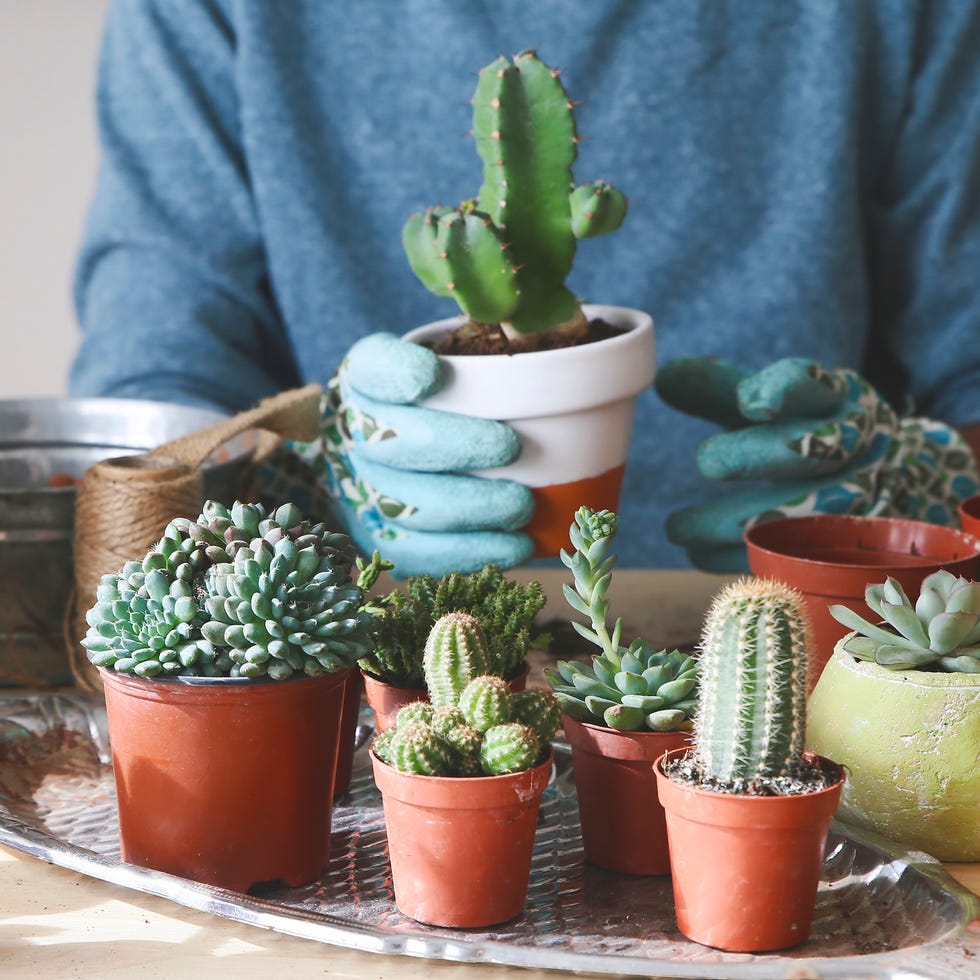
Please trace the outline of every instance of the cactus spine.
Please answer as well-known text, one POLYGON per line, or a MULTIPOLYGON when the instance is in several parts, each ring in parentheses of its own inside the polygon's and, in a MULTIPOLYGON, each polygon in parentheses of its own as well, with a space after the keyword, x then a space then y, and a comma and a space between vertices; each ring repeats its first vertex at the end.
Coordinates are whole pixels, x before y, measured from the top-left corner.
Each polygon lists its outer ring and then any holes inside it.
POLYGON ((702 776, 734 787, 756 779, 793 775, 799 768, 804 750, 808 624, 800 594, 780 583, 762 579, 741 579, 724 588, 715 598, 705 620, 701 648, 701 683, 700 706, 695 718, 694 761, 702 776))
POLYGON ((533 51, 524 51, 511 60, 501 57, 481 70, 473 102, 473 131, 483 166, 483 181, 477 201, 464 202, 457 210, 439 206, 410 217, 403 231, 403 243, 412 269, 429 290, 440 296, 453 296, 471 320, 499 323, 511 336, 584 321, 578 298, 564 286, 576 252, 576 237, 591 237, 617 229, 626 215, 626 198, 602 180, 573 190, 572 167, 578 153, 574 107, 556 72, 540 60, 533 51))

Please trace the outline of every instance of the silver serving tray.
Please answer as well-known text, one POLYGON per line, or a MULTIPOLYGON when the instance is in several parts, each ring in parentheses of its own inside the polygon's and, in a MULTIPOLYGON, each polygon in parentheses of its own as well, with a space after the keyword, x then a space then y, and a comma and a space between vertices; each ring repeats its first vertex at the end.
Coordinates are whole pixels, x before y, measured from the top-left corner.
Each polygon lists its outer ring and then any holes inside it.
POLYGON ((48 862, 229 919, 356 950, 456 961, 636 976, 732 978, 975 978, 980 964, 980 934, 964 928, 980 911, 980 900, 945 873, 938 861, 838 823, 831 828, 811 937, 805 944, 780 954, 726 954, 688 941, 676 930, 669 878, 617 876, 584 863, 568 749, 559 744, 554 778, 543 799, 526 908, 520 918, 491 930, 453 930, 425 927, 399 914, 393 901, 380 797, 371 777, 366 747, 371 734, 369 709, 362 713, 351 789, 338 800, 334 811, 331 861, 320 881, 303 888, 268 888, 246 896, 127 864, 119 859, 116 811, 104 706, 98 696, 69 692, 0 697, 0 843, 48 862))

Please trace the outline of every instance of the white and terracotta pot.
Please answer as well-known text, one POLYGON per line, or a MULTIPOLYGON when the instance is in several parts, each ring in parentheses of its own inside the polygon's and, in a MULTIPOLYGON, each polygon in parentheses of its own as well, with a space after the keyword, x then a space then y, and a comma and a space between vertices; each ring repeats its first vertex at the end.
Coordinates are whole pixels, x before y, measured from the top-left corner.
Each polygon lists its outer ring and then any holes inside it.
MULTIPOLYGON (((584 306, 588 319, 601 319, 624 331, 613 338, 577 347, 509 355, 443 356, 448 380, 425 404, 432 408, 507 422, 522 438, 522 454, 509 466, 479 471, 477 475, 513 479, 531 488, 535 499, 535 514, 525 530, 534 538, 536 556, 555 556, 564 545, 576 510, 583 505, 595 509, 617 509, 631 434, 636 396, 653 382, 655 367, 654 331, 652 317, 640 311, 615 306, 584 306)), ((466 322, 461 316, 428 324, 406 334, 405 340, 428 342, 466 322)))

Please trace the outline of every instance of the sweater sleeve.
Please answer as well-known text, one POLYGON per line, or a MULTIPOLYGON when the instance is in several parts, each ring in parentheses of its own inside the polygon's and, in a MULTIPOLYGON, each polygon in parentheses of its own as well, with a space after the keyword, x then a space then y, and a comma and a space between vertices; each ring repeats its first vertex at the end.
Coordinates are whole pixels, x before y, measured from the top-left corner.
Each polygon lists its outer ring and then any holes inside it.
POLYGON ((83 337, 73 364, 70 383, 73 394, 136 397, 240 409, 273 392, 299 384, 295 364, 272 293, 242 147, 235 79, 235 36, 217 0, 115 0, 107 17, 98 74, 97 103, 101 161, 75 277, 75 303, 83 337))
POLYGON ((907 379, 916 414, 930 415, 959 426, 980 421, 980 56, 980 5, 929 0, 922 4, 905 115, 887 166, 878 178, 871 208, 871 266, 874 284, 874 326, 868 360, 890 356, 907 379))

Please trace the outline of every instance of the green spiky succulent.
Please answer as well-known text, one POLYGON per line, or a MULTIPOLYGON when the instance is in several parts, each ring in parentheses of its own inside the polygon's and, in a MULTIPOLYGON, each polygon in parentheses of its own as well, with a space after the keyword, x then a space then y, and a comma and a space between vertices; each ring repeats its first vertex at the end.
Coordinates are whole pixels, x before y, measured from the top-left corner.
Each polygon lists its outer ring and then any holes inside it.
POLYGON ((574 610, 589 617, 590 627, 573 620, 574 629, 602 651, 587 664, 575 661, 559 661, 554 669, 544 671, 563 711, 576 720, 624 731, 674 731, 690 729, 697 704, 698 668, 695 659, 678 651, 655 650, 644 638, 635 638, 626 649, 621 645, 622 619, 616 619, 611 634, 607 626, 610 604, 608 596, 616 555, 609 552, 617 532, 617 515, 607 510, 596 512, 584 506, 578 510, 569 531, 575 553, 561 552, 561 560, 573 573, 575 586, 563 585, 565 599, 574 610))
POLYGON ((370 647, 373 618, 364 608, 364 591, 351 577, 356 555, 350 538, 307 521, 295 504, 283 504, 270 515, 262 505, 237 502, 231 509, 209 500, 196 520, 178 518, 170 522, 160 540, 141 562, 128 562, 119 574, 104 576, 87 619, 90 628, 82 642, 95 665, 141 676, 267 677, 279 681, 300 672, 312 676, 352 666, 370 647))
POLYGON ((476 662, 465 648, 482 643, 479 625, 474 618, 462 613, 448 613, 434 625, 428 645, 433 654, 426 660, 426 681, 430 690, 440 698, 438 706, 419 701, 401 708, 392 728, 377 737, 371 747, 379 759, 399 770, 424 775, 462 776, 499 775, 533 767, 560 725, 561 713, 552 692, 535 690, 514 693, 506 681, 496 675, 471 675, 476 662), (460 644, 461 635, 469 637, 460 644))
POLYGON ((844 639, 843 649, 859 659, 874 662, 889 669, 900 670, 911 669, 971 673, 980 673, 980 583, 956 576, 945 570, 938 570, 924 579, 914 606, 897 579, 889 576, 884 583, 869 585, 865 593, 866 604, 883 621, 883 625, 874 625, 844 605, 830 605, 830 612, 841 624, 858 632, 844 639))
POLYGON ((426 639, 436 621, 448 612, 467 612, 479 620, 486 636, 490 672, 508 678, 515 676, 522 668, 531 640, 531 626, 547 600, 539 582, 533 580, 525 585, 506 578, 497 566, 489 564, 474 573, 450 573, 438 579, 425 575, 408 579, 403 590, 396 590, 376 601, 372 608, 376 614, 373 649, 359 663, 366 672, 392 685, 420 689, 425 686, 423 660, 426 639))
POLYGON ((412 268, 425 287, 438 296, 451 296, 473 321, 499 324, 512 336, 584 321, 579 299, 564 285, 573 265, 577 239, 594 237, 617 229, 625 217, 627 202, 623 194, 602 180, 573 189, 572 167, 578 153, 573 105, 557 73, 530 51, 523 51, 512 59, 501 57, 481 70, 473 102, 473 130, 483 167, 483 183, 477 200, 464 202, 459 208, 435 207, 410 217, 403 231, 403 243, 412 268))

